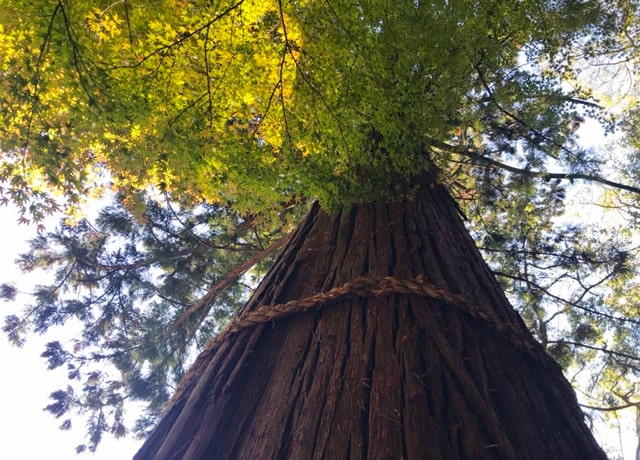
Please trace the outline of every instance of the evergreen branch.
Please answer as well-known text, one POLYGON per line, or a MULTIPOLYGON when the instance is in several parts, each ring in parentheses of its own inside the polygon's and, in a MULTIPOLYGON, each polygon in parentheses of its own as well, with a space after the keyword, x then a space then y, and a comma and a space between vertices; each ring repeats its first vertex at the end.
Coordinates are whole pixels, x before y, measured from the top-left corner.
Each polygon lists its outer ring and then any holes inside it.
POLYGON ((609 187, 628 191, 640 195, 640 188, 609 180, 596 175, 580 173, 556 173, 524 169, 512 166, 490 158, 478 153, 469 151, 457 152, 472 159, 478 160, 508 171, 521 175, 529 177, 540 178, 547 181, 552 179, 567 180, 571 182, 575 180, 581 180, 603 184, 609 187))
POLYGON ((431 138, 428 141, 431 147, 440 150, 461 155, 477 162, 476 165, 479 166, 483 164, 492 166, 517 174, 528 177, 539 178, 548 181, 553 179, 574 181, 575 180, 581 180, 598 183, 613 188, 628 191, 640 195, 640 188, 606 179, 596 175, 580 173, 558 173, 525 169, 510 165, 486 156, 476 151, 466 147, 452 145, 445 142, 435 140, 431 138))
POLYGON ((248 249, 238 248, 233 248, 228 245, 223 246, 215 245, 205 241, 199 241, 197 247, 183 249, 166 254, 162 254, 156 257, 145 259, 130 263, 118 264, 111 265, 101 263, 78 257, 74 259, 97 270, 103 270, 109 273, 119 271, 134 270, 152 266, 152 265, 192 254, 199 247, 204 247, 208 249, 228 251, 249 252, 254 251, 253 246, 248 249))
MULTIPOLYGON (((498 271, 493 272, 496 276, 500 276, 518 281, 526 282, 530 286, 542 292, 549 297, 567 305, 587 312, 596 315, 615 321, 624 322, 640 325, 640 320, 617 316, 602 312, 579 304, 578 302, 569 300, 551 293, 544 287, 533 281, 517 276, 498 271)), ((552 320, 555 316, 554 314, 548 321, 552 320)), ((580 298, 581 300, 584 296, 584 293, 580 298)))
POLYGON ((189 248, 177 251, 168 254, 164 254, 153 258, 140 260, 136 262, 130 263, 110 265, 111 264, 105 264, 78 257, 74 259, 97 270, 103 270, 110 273, 112 272, 134 270, 151 266, 157 263, 163 262, 169 259, 174 259, 179 257, 188 255, 194 252, 195 248, 189 248))
MULTIPOLYGON (((238 248, 233 248, 231 242, 230 242, 223 246, 213 244, 213 240, 208 241, 201 238, 187 225, 173 207, 171 203, 169 195, 165 193, 166 199, 167 207, 174 217, 195 240, 202 246, 210 249, 217 250, 242 251, 248 251, 241 246, 248 246, 252 250, 256 249, 255 245, 239 243, 235 240, 239 238, 240 234, 251 227, 251 221, 247 219, 236 225, 235 230, 231 235, 228 235, 228 239, 233 241, 238 248)), ((155 225, 165 232, 178 239, 183 240, 182 233, 175 233, 171 231, 164 226, 155 225)))
POLYGON ((185 308, 189 306, 188 305, 175 299, 174 299, 163 294, 160 288, 154 286, 153 293, 162 300, 170 304, 181 308, 185 308))
POLYGON ((599 104, 595 102, 566 95, 540 94, 541 95, 529 96, 526 98, 534 99, 543 98, 549 100, 553 100, 557 101, 568 102, 577 105, 581 105, 592 108, 603 110, 605 108, 599 104))
POLYGON ((627 359, 634 361, 640 361, 640 356, 636 356, 621 352, 607 349, 606 346, 602 347, 598 347, 577 342, 569 341, 562 339, 558 340, 551 340, 547 342, 550 344, 569 345, 588 349, 604 353, 609 355, 613 357, 619 357, 627 359))
POLYGON ((553 145, 570 156, 574 156, 574 152, 565 146, 551 139, 541 131, 534 127, 518 116, 509 111, 501 104, 497 101, 492 90, 491 89, 478 65, 475 66, 475 67, 483 87, 484 87, 488 94, 490 99, 494 104, 502 113, 530 131, 537 136, 548 141, 553 145))
POLYGON ((640 408, 640 402, 631 402, 623 405, 607 407, 595 406, 579 403, 580 407, 592 410, 599 411, 607 412, 611 411, 612 412, 633 407, 640 408))
MULTIPOLYGON (((485 252, 500 253, 505 254, 510 256, 515 254, 519 254, 525 256, 529 255, 534 256, 547 256, 568 261, 575 263, 587 263, 597 265, 610 264, 616 262, 616 259, 612 258, 597 259, 583 254, 579 256, 540 250, 512 249, 504 249, 496 247, 481 246, 477 245, 478 249, 485 252)), ((543 270, 549 268, 556 268, 556 265, 546 267, 542 268, 543 270)), ((500 273, 505 276, 511 276, 506 274, 500 273)))
POLYGON ((245 273, 256 264, 264 259, 283 246, 289 239, 292 234, 287 234, 277 240, 265 249, 259 252, 249 259, 230 271, 225 275, 213 286, 209 290, 204 296, 180 315, 168 329, 169 334, 175 332, 179 326, 183 324, 190 316, 199 311, 203 310, 201 317, 194 329, 197 329, 211 307, 212 302, 222 290, 228 286, 239 277, 245 273))

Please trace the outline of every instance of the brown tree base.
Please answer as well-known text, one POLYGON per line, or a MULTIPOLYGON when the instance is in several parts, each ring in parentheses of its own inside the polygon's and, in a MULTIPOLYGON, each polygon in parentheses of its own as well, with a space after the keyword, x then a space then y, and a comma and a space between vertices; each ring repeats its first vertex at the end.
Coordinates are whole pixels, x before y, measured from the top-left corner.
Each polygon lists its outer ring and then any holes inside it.
POLYGON ((192 366, 164 418, 135 457, 139 459, 446 459, 539 459, 578 460, 606 458, 585 424, 574 393, 558 367, 527 332, 523 323, 508 303, 457 214, 455 203, 438 184, 425 185, 411 201, 366 204, 329 216, 316 206, 302 223, 242 314, 243 318, 262 307, 310 297, 364 277, 371 279, 412 280, 422 274, 425 284, 436 287, 441 296, 371 288, 317 302, 317 308, 255 325, 242 326, 209 345, 192 366))

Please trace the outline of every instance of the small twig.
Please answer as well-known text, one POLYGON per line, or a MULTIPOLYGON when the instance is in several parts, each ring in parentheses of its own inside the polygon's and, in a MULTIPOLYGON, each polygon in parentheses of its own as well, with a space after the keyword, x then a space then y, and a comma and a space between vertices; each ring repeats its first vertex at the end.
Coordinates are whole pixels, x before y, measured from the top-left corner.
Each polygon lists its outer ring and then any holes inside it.
POLYGON ((36 62, 34 80, 34 88, 31 97, 33 101, 29 117, 27 121, 25 141, 23 147, 23 152, 25 155, 28 149, 31 128, 38 99, 40 76, 41 66, 49 44, 51 37, 56 16, 62 8, 62 3, 58 1, 52 13, 46 33, 36 62))
POLYGON ((124 4, 125 20, 127 25, 129 41, 132 45, 134 41, 130 22, 129 11, 129 4, 128 0, 124 0, 124 4))
POLYGON ((210 129, 213 125, 213 106, 211 84, 211 77, 209 65, 209 59, 207 47, 208 47, 209 41, 210 26, 207 26, 206 29, 203 47, 204 56, 205 72, 207 88, 208 106, 207 111, 208 113, 209 125, 210 129))

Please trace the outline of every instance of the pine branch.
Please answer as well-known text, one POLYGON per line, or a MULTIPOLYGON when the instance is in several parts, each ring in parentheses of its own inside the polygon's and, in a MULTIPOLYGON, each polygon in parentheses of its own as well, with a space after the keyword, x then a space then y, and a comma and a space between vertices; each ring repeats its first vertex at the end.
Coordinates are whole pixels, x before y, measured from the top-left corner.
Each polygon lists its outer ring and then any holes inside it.
POLYGON ((615 189, 624 190, 640 195, 640 188, 609 180, 599 176, 595 175, 580 173, 558 173, 525 169, 510 165, 491 158, 467 147, 456 146, 433 139, 429 139, 430 146, 435 149, 451 153, 462 155, 474 161, 476 165, 488 165, 527 177, 538 178, 542 179, 546 181, 553 179, 568 180, 572 182, 575 180, 581 180, 598 183, 615 189))
POLYGON ((245 273, 256 264, 264 259, 283 246, 290 239, 290 233, 273 242, 270 246, 254 255, 254 256, 230 271, 224 276, 199 300, 185 311, 180 316, 171 326, 168 331, 169 334, 175 332, 179 326, 183 324, 187 319, 195 313, 203 310, 197 325, 192 329, 195 330, 203 320, 211 307, 213 301, 223 289, 227 287, 234 281, 245 273))
MULTIPOLYGON (((640 325, 640 320, 612 315, 580 304, 580 301, 588 291, 588 289, 583 293, 577 301, 572 301, 551 293, 548 289, 533 281, 522 277, 498 271, 493 271, 494 275, 498 277, 502 277, 525 282, 531 287, 541 292, 545 295, 552 299, 563 303, 569 307, 580 309, 580 310, 612 320, 624 323, 630 323, 640 325)), ((556 316, 554 315, 546 320, 550 321, 556 316)))
POLYGON ((603 353, 614 357, 618 357, 628 359, 632 361, 640 361, 640 356, 636 356, 621 352, 613 350, 607 349, 606 345, 602 347, 598 347, 577 342, 569 341, 562 339, 558 340, 551 340, 547 343, 551 344, 568 345, 578 347, 585 348, 603 353))

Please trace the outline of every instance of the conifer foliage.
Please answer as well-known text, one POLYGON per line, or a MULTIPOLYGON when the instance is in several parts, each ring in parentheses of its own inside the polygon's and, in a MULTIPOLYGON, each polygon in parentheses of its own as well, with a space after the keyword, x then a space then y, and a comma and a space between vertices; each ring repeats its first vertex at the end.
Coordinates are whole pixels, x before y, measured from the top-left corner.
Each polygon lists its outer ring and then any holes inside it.
POLYGON ((85 219, 75 223, 62 222, 54 231, 40 234, 30 242, 30 250, 16 261, 23 272, 45 269, 52 274, 51 284, 36 287, 32 301, 23 314, 6 316, 3 330, 14 344, 21 345, 29 333, 44 334, 56 326, 82 330, 81 334, 63 343, 57 340, 47 343, 43 356, 49 369, 64 368, 68 374, 69 386, 51 393, 52 402, 46 409, 58 418, 63 418, 62 429, 71 429, 73 413, 85 414, 88 418, 89 444, 78 448, 94 450, 105 431, 121 437, 129 430, 123 424, 123 405, 128 401, 144 401, 145 413, 137 422, 135 431, 143 435, 161 411, 197 350, 219 331, 243 302, 260 272, 256 264, 265 264, 271 252, 268 247, 276 235, 257 233, 250 223, 221 206, 203 205, 186 210, 175 204, 160 205, 153 201, 147 201, 142 219, 138 221, 116 198, 113 204, 102 209, 93 223, 85 219), (252 273, 242 277, 252 267, 252 273))

